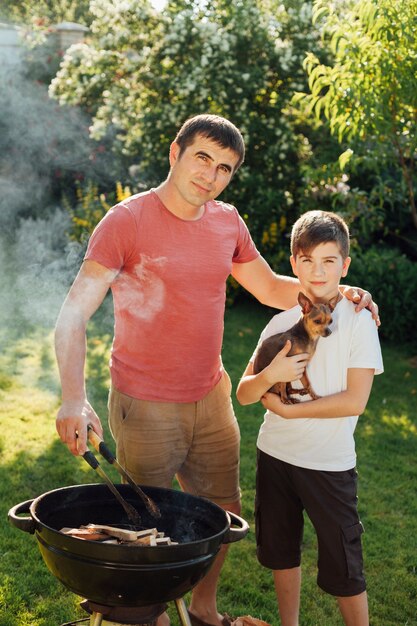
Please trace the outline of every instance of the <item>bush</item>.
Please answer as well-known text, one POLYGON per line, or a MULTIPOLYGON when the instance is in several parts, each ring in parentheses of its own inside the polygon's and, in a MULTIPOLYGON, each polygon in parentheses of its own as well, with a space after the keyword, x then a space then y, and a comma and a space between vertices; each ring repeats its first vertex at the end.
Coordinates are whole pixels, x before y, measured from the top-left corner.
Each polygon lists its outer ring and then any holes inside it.
POLYGON ((9 267, 0 289, 0 296, 11 304, 1 313, 10 332, 14 329, 18 331, 30 328, 34 325, 49 329, 53 326, 67 291, 75 276, 82 259, 82 246, 77 242, 68 240, 68 233, 71 227, 70 217, 63 209, 56 209, 54 213, 45 219, 39 218, 22 220, 15 234, 15 242, 9 241, 4 244, 5 253, 9 267))
POLYGON ((380 335, 389 340, 417 347, 417 332, 416 328, 417 312, 417 264, 409 259, 394 248, 387 248, 382 247, 374 247, 366 251, 352 254, 352 262, 347 281, 350 285, 356 285, 369 290, 380 309, 381 322, 380 335))
POLYGON ((302 185, 299 166, 306 148, 300 133, 294 132, 288 107, 295 90, 308 88, 302 62, 307 51, 319 47, 319 34, 311 24, 311 3, 300 0, 288 0, 282 3, 248 0, 244 2, 183 0, 171 0, 163 12, 155 13, 149 4, 129 0, 116 4, 110 0, 96 0, 90 3, 93 20, 90 37, 82 44, 73 45, 67 50, 58 73, 51 83, 50 92, 62 104, 78 104, 92 116, 91 136, 100 141, 108 131, 113 133, 113 151, 131 160, 132 185, 138 192, 158 184, 167 175, 169 146, 181 124, 191 115, 205 113, 223 114, 241 129, 247 148, 245 162, 222 199, 235 205, 249 226, 257 246, 277 228, 279 233, 296 218, 295 209, 302 185))

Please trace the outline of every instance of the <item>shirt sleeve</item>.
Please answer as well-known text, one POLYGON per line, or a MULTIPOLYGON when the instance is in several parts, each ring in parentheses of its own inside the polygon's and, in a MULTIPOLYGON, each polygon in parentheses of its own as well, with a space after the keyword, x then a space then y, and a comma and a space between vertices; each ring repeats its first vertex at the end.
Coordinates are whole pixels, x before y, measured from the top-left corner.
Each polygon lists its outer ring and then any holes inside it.
POLYGON ((355 368, 374 369, 376 374, 384 373, 383 362, 377 327, 368 310, 363 310, 355 315, 355 330, 353 334, 348 367, 355 368))
POLYGON ((234 208, 237 219, 238 229, 238 239, 236 248, 233 257, 233 263, 245 263, 256 259, 260 254, 253 241, 247 226, 244 221, 235 208, 234 208))
POLYGON ((128 264, 130 258, 134 251, 137 231, 135 220, 129 208, 123 205, 115 205, 104 217, 97 225, 90 238, 85 256, 85 260, 93 260, 108 268, 118 271, 128 264))

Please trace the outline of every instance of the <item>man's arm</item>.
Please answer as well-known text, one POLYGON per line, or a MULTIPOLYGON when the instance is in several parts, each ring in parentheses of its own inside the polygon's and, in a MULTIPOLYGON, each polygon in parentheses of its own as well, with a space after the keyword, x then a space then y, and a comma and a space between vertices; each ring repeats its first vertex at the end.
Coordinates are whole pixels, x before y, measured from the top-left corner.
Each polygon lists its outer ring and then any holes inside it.
POLYGON ((55 347, 62 388, 62 404, 57 414, 56 427, 61 440, 66 444, 72 454, 82 454, 86 451, 87 433, 87 425, 91 424, 96 432, 101 436, 102 432, 100 421, 87 399, 84 373, 86 354, 86 330, 88 321, 99 307, 117 273, 95 262, 86 260, 83 264, 73 284, 61 309, 57 322, 55 332, 55 347))
MULTIPOLYGON (((255 260, 245 263, 233 263, 231 273, 235 280, 263 304, 282 310, 287 310, 297 304, 297 297, 301 287, 298 279, 280 275, 274 273, 269 265, 263 257, 259 256, 255 260)), ((347 299, 355 303, 357 312, 366 307, 370 311, 378 327, 380 324, 377 305, 373 301, 370 293, 360 288, 341 285, 340 290, 347 299)))
POLYGON ((263 304, 282 310, 286 310, 296 305, 298 294, 301 288, 298 279, 280 275, 274 273, 269 265, 263 257, 259 256, 255 260, 245 263, 233 263, 231 274, 236 281, 263 304))
POLYGON ((363 413, 366 407, 372 387, 374 375, 374 369, 356 368, 348 369, 347 380, 347 389, 338 393, 322 397, 317 400, 307 401, 289 405, 283 404, 277 394, 270 393, 266 393, 261 399, 263 406, 284 418, 290 419, 305 418, 334 418, 359 415, 363 413))

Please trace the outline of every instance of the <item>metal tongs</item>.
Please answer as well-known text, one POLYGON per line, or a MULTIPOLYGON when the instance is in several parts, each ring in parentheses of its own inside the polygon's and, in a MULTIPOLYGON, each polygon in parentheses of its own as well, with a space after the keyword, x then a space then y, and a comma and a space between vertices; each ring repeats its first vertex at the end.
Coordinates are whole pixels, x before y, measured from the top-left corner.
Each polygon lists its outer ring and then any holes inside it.
MULTIPOLYGON (((88 440, 94 448, 105 460, 116 468, 116 469, 142 500, 150 514, 156 518, 160 518, 161 514, 159 509, 155 502, 148 496, 144 492, 117 460, 105 443, 97 434, 89 424, 88 429, 88 440)), ((82 456, 92 468, 101 476, 125 510, 129 518, 133 522, 138 525, 140 524, 140 516, 137 510, 123 498, 113 483, 101 467, 95 456, 89 450, 82 456)))

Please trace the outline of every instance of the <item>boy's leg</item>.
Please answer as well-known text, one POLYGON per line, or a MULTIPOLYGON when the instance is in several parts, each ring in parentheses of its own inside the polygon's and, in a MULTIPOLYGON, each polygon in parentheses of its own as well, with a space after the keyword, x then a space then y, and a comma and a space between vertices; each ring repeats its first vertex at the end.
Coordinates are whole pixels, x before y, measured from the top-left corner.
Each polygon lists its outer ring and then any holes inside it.
POLYGON ((369 626, 368 607, 367 594, 366 591, 355 596, 343 597, 337 597, 339 608, 346 626, 369 626))
POLYGON ((357 510, 357 475, 355 469, 337 472, 306 470, 300 469, 297 481, 305 509, 315 528, 318 538, 319 556, 318 561, 319 569, 317 583, 326 592, 337 597, 339 607, 346 626, 369 626, 368 607, 362 555, 361 536, 363 529, 357 510))
POLYGON ((257 549, 258 560, 263 566, 273 570, 274 580, 282 626, 298 626, 300 598, 301 574, 301 546, 304 522, 303 517, 303 506, 294 487, 293 476, 294 467, 258 450, 256 485, 256 508, 255 512, 257 549))
POLYGON ((300 594, 301 586, 301 566, 283 570, 273 570, 275 588, 278 602, 278 606, 281 622, 281 626, 298 626, 299 622, 300 594))

